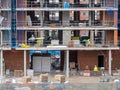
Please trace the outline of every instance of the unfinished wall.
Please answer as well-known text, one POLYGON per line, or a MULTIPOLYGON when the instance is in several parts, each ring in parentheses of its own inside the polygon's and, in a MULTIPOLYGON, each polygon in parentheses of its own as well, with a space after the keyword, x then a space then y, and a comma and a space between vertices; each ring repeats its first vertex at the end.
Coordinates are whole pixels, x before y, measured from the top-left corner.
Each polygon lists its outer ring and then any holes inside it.
POLYGON ((82 20, 89 20, 89 11, 82 11, 81 9, 79 17, 81 21, 82 20))
MULTIPOLYGON (((12 71, 17 69, 18 70, 23 70, 24 68, 24 52, 22 51, 18 51, 14 50, 16 51, 10 50, 12 51, 4 51, 3 54, 4 59, 5 63, 5 67, 6 69, 10 69, 12 71)), ((29 68, 29 52, 27 52, 27 68, 29 68)))
POLYGON ((110 30, 106 31, 106 43, 109 43, 107 44, 112 43, 113 45, 114 41, 114 31, 113 30, 110 30))
MULTIPOLYGON (((114 13, 112 17, 112 12, 111 11, 109 12, 110 11, 105 11, 105 17, 103 14, 103 20, 105 21, 109 21, 110 22, 110 26, 114 25, 114 13)), ((107 23, 106 22, 106 24, 107 24, 107 23)))
POLYGON ((112 52, 112 68, 115 69, 117 68, 120 69, 120 50, 115 50, 113 51, 112 52))
MULTIPOLYGON (((26 17, 25 12, 21 11, 18 11, 16 17, 17 15, 16 24, 17 22, 16 27, 24 27, 26 24, 25 20, 26 22, 26 17)), ((18 30, 17 33, 17 39, 18 43, 17 41, 18 45, 20 43, 24 43, 25 42, 24 38, 25 39, 24 31, 22 30, 18 30)))
POLYGON ((25 13, 23 11, 19 11, 15 14, 17 14, 17 20, 16 18, 17 24, 18 27, 22 26, 23 28, 24 24, 25 23, 27 23, 23 20, 25 20, 25 13))
MULTIPOLYGON (((102 51, 78 51, 78 60, 79 64, 78 62, 79 66, 79 70, 85 69, 85 66, 88 65, 90 66, 90 69, 92 69, 92 71, 95 64, 98 65, 98 56, 99 54, 103 54, 104 56, 104 63, 105 69, 108 69, 108 51, 104 51, 100 50, 102 51)), ((119 55, 120 51, 119 50, 116 50, 112 51, 112 69, 120 68, 120 61, 119 63, 120 53, 119 55)))
POLYGON ((16 0, 17 6, 17 8, 21 8, 26 7, 26 1, 28 0, 16 0))
POLYGON ((11 0, 1 0, 1 7, 4 8, 10 8, 11 6, 11 0))
POLYGON ((114 27, 117 27, 118 21, 118 11, 114 11, 114 27))
POLYGON ((82 68, 82 70, 85 69, 86 64, 87 65, 89 65, 92 70, 94 67, 94 65, 98 65, 98 55, 101 54, 105 54, 106 57, 106 52, 104 51, 78 51, 78 60, 79 64, 78 62, 80 71, 82 68))
POLYGON ((106 6, 109 7, 113 7, 114 5, 114 0, 105 0, 106 2, 106 6))

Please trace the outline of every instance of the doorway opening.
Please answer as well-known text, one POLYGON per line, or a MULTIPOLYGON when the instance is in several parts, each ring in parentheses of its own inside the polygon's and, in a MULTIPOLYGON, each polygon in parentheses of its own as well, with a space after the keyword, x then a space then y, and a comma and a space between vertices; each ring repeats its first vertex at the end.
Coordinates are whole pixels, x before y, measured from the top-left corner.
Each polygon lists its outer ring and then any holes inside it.
POLYGON ((104 55, 98 55, 98 67, 101 67, 99 68, 104 67, 104 55))

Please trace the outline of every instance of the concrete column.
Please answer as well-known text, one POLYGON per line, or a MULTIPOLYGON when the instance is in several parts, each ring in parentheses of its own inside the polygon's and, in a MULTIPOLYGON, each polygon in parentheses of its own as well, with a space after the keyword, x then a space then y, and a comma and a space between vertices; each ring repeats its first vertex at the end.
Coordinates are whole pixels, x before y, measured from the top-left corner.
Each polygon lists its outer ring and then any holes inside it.
POLYGON ((91 11, 89 11, 89 26, 91 26, 91 11))
MULTIPOLYGON (((3 51, 1 47, 0 54, 0 76, 3 77, 3 51)), ((3 42, 2 41, 2 30, 0 33, 1 38, 0 36, 0 38, 1 44, 0 42, 1 46, 3 42)))
POLYGON ((92 47, 94 44, 94 31, 92 29, 90 32, 90 40, 92 47))
MULTIPOLYGON (((103 12, 103 16, 102 19, 102 23, 103 27, 105 23, 105 21, 104 22, 103 20, 105 20, 105 14, 106 14, 104 10, 103 12)), ((100 13, 101 13, 101 12, 100 11, 100 13)))
POLYGON ((24 75, 25 77, 27 72, 26 63, 26 50, 24 50, 24 75))
POLYGON ((40 11, 40 15, 41 27, 43 26, 44 15, 44 11, 40 11))
MULTIPOLYGON (((25 43, 27 46, 27 31, 25 31, 25 43)), ((22 43, 22 42, 21 41, 21 43, 22 43)))
POLYGON ((109 50, 109 72, 108 70, 110 77, 111 75, 111 65, 112 59, 111 50, 109 50))
POLYGON ((118 0, 114 0, 114 7, 117 8, 118 6, 118 0))
POLYGON ((39 0, 40 2, 40 6, 43 7, 43 0, 39 0))
MULTIPOLYGON (((69 24, 70 20, 69 22, 70 16, 70 12, 69 11, 65 11, 63 12, 62 13, 62 25, 65 27, 69 27, 69 24)), ((71 39, 71 31, 65 31, 64 29, 63 34, 63 43, 64 45, 68 45, 68 43, 71 39)), ((64 6, 64 2, 70 2, 70 0, 63 0, 62 4, 63 2, 63 6, 64 6)))
POLYGON ((91 0, 89 0, 89 7, 91 7, 91 0))
POLYGON ((105 35, 105 31, 102 31, 102 44, 105 44, 105 39, 106 39, 105 35))
MULTIPOLYGON (((44 15, 44 11, 40 11, 39 14, 40 18, 39 16, 40 20, 40 26, 43 27, 44 15)), ((44 35, 44 31, 40 30, 42 31, 38 31, 39 35, 38 33, 38 37, 43 37, 44 35)), ((43 39, 41 39, 41 45, 43 45, 43 39)), ((43 3, 42 0, 41 3, 43 3)))
POLYGON ((108 6, 107 5, 107 1, 105 0, 104 1, 104 7, 108 6))
MULTIPOLYGON (((94 45, 94 31, 92 30, 90 30, 90 41, 91 45, 94 45)), ((93 12, 89 11, 89 26, 91 26, 93 24, 92 13, 93 12)))
MULTIPOLYGON (((69 11, 64 11, 66 12, 62 12, 62 18, 63 16, 62 21, 62 25, 65 27, 69 27, 69 11)), ((64 45, 68 45, 68 43, 71 39, 71 31, 65 31, 64 29, 63 34, 63 43, 64 45)))
POLYGON ((67 50, 66 53, 66 77, 69 77, 69 50, 67 50))

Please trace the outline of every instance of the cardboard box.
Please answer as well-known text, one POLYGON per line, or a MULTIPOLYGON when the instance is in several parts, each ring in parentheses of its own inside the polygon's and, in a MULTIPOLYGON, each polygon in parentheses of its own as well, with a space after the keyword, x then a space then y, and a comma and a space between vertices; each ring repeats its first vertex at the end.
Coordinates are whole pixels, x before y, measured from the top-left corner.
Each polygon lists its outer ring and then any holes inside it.
POLYGON ((73 68, 71 69, 75 68, 75 62, 70 62, 70 68, 73 68))
POLYGON ((29 76, 24 76, 22 79, 23 83, 26 83, 31 82, 31 77, 29 76))
POLYGON ((23 75, 23 70, 14 70, 14 76, 17 77, 22 77, 23 75))
POLYGON ((48 82, 48 74, 41 74, 40 77, 40 82, 48 82))
POLYGON ((62 83, 66 82, 65 81, 65 76, 63 75, 55 75, 54 79, 55 77, 55 82, 62 83))
POLYGON ((76 69, 71 69, 71 73, 70 71, 71 75, 76 75, 77 71, 76 69))

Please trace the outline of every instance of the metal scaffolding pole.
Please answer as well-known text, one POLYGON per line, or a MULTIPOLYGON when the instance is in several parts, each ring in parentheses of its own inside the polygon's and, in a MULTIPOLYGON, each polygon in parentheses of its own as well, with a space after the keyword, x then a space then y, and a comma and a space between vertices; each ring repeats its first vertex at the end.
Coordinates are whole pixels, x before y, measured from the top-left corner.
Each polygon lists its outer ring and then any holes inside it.
MULTIPOLYGON (((3 77, 3 52, 2 47, 0 52, 1 54, 1 60, 0 58, 1 62, 0 60, 0 67, 1 65, 0 70, 1 68, 0 72, 0 76, 3 77)), ((0 32, 1 36, 0 39, 1 37, 1 46, 2 44, 2 31, 0 32)))
POLYGON ((66 77, 69 77, 69 50, 67 50, 66 53, 66 77))
POLYGON ((3 50, 1 48, 1 60, 0 58, 1 62, 0 60, 1 67, 1 71, 0 76, 3 77, 3 50))
POLYGON ((111 63, 112 59, 111 50, 109 50, 109 74, 111 77, 111 63))
POLYGON ((26 68, 27 70, 26 65, 26 50, 24 50, 24 76, 26 76, 26 68))

